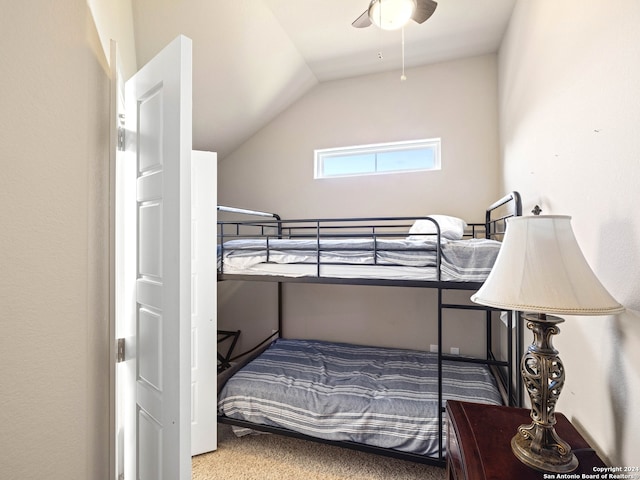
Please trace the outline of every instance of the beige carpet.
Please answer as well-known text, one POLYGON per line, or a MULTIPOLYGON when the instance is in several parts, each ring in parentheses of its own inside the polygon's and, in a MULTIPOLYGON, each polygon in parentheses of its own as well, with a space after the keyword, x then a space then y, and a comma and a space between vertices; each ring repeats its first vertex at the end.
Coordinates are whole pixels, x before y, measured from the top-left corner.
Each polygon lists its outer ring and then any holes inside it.
POLYGON ((442 468, 414 463, 316 443, 274 435, 256 435, 238 438, 233 435, 229 426, 220 425, 218 432, 218 451, 194 457, 192 480, 371 480, 445 480, 445 470, 442 468))

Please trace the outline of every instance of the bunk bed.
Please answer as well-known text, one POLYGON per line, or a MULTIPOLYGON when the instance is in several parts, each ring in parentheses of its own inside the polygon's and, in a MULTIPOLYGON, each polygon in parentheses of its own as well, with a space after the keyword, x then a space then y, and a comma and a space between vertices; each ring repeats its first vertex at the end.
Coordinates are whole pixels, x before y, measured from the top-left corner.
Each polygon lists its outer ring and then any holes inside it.
POLYGON ((485 223, 468 223, 450 216, 283 220, 276 214, 219 206, 218 211, 236 213, 242 219, 218 220, 218 281, 247 281, 278 282, 278 339, 253 348, 243 361, 219 374, 218 421, 242 429, 281 434, 424 463, 444 465, 444 407, 447 399, 454 399, 520 406, 522 387, 514 367, 522 353, 522 325, 517 311, 501 314, 507 330, 506 345, 495 351, 492 332, 498 315, 488 307, 445 302, 443 294, 449 290, 477 291, 490 272, 509 218, 522 214, 520 195, 514 191, 485 209, 485 223), (437 289, 438 348, 437 353, 285 338, 282 322, 282 284, 289 282, 418 287, 437 289), (477 310, 485 321, 485 354, 480 358, 443 353, 443 312, 447 310, 477 310))

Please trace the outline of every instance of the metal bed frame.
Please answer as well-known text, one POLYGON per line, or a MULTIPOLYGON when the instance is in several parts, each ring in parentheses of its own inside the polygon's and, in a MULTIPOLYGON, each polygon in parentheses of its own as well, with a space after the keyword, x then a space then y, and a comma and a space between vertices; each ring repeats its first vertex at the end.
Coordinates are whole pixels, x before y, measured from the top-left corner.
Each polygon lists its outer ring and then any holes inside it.
MULTIPOLYGON (((513 366, 523 354, 522 332, 523 328, 520 312, 510 312, 507 321, 507 360, 499 360, 494 353, 492 338, 493 308, 476 305, 451 303, 445 302, 443 293, 450 290, 477 291, 484 282, 454 281, 443 281, 440 274, 441 256, 440 247, 437 252, 437 276, 435 280, 398 280, 378 278, 344 278, 321 276, 321 254, 320 238, 349 237, 359 237, 373 239, 375 249, 376 239, 400 236, 398 231, 406 232, 416 217, 397 217, 297 220, 283 220, 276 214, 230 207, 218 206, 219 211, 248 215, 262 220, 219 221, 218 239, 222 258, 224 253, 224 242, 233 238, 268 238, 290 238, 312 238, 317 240, 317 270, 315 276, 293 277, 274 275, 225 274, 223 262, 218 269, 218 280, 277 282, 278 310, 278 336, 282 336, 283 329, 282 314, 282 285, 289 282, 308 283, 417 287, 437 289, 438 307, 438 400, 442 406, 442 367, 444 361, 468 362, 488 365, 493 372, 505 403, 512 406, 522 406, 522 380, 513 366), (484 315, 486 326, 486 352, 484 358, 470 358, 444 354, 442 350, 443 340, 443 314, 444 310, 474 310, 484 315), (515 343, 512 335, 515 326, 515 343)), ((439 456, 432 457, 362 444, 321 439, 285 429, 256 424, 219 415, 218 422, 293 437, 421 463, 443 466, 445 462, 443 441, 444 407, 439 408, 439 456)), ((484 224, 469 224, 464 236, 474 238, 501 239, 505 231, 507 218, 522 215, 522 204, 519 192, 511 192, 487 208, 484 224)), ((440 230, 435 221, 439 246, 440 230)), ((264 344, 273 338, 269 337, 264 344)))
POLYGON ((217 369, 218 373, 231 367, 232 356, 235 346, 239 338, 241 331, 239 330, 234 331, 218 330, 217 333, 218 338, 217 339, 217 356, 218 364, 217 369), (222 353, 220 345, 228 340, 231 340, 226 349, 226 352, 222 353))

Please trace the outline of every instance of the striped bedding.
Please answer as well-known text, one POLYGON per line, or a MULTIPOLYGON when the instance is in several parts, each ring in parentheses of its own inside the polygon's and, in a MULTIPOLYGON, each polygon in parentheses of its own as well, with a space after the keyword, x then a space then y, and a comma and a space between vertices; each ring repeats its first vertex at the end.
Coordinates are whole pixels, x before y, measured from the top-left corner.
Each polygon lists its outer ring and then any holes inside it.
MULTIPOLYGON (((259 424, 284 428, 322 439, 354 442, 429 456, 438 456, 437 355, 432 353, 399 349, 370 347, 309 340, 279 339, 258 357, 231 377, 219 394, 218 411, 222 415, 259 424)), ((496 404, 503 403, 492 376, 486 367, 469 363, 445 362, 443 366, 443 400, 451 399, 496 404)))
MULTIPOLYGON (((281 274, 295 276, 315 276, 318 272, 315 266, 320 263, 320 276, 354 278, 397 278, 396 273, 393 277, 385 275, 385 268, 392 272, 392 268, 404 268, 408 279, 437 280, 436 264, 438 243, 435 239, 427 238, 422 240, 394 239, 367 239, 347 238, 343 239, 322 239, 318 245, 317 239, 269 239, 268 243, 263 239, 238 239, 225 242, 223 248, 219 247, 218 267, 225 273, 238 274, 281 274), (288 270, 279 267, 273 272, 259 268, 263 265, 290 266, 288 270)), ((501 245, 499 241, 484 239, 452 240, 440 239, 442 281, 484 281, 492 268, 501 245)))

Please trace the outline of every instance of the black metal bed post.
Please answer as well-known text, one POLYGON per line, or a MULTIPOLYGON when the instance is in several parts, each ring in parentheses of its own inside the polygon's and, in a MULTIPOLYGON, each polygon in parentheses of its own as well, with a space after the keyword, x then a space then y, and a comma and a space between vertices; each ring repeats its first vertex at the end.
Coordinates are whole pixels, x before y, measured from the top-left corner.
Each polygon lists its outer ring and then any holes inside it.
POLYGON ((321 230, 320 221, 316 221, 316 238, 317 258, 316 262, 317 262, 316 274, 318 278, 322 275, 320 275, 321 267, 320 269, 321 261, 321 243, 320 245, 321 230))
MULTIPOLYGON (((277 283, 277 306, 278 338, 284 338, 283 331, 283 316, 282 312, 283 308, 283 283, 279 281, 277 283)), ((281 217, 277 214, 273 214, 273 215, 277 222, 277 233, 278 239, 282 239, 282 222, 281 217)))
POLYGON ((518 311, 513 312, 516 318, 516 357, 515 362, 511 359, 518 367, 516 370, 517 388, 516 396, 517 402, 516 406, 521 407, 523 406, 523 393, 524 388, 522 375, 520 373, 520 363, 521 359, 524 354, 523 325, 522 313, 518 311))
POLYGON ((278 338, 284 338, 283 331, 283 317, 282 313, 283 301, 283 282, 277 282, 277 288, 278 304, 277 308, 278 310, 277 318, 278 324, 278 338))
POLYGON ((512 197, 513 197, 515 201, 516 209, 515 216, 522 216, 522 206, 521 195, 517 192, 513 191, 515 192, 512 192, 512 197))
POLYGON ((494 357, 493 352, 493 346, 492 341, 493 343, 492 332, 492 311, 488 309, 485 311, 486 329, 486 359, 490 360, 494 357))
POLYGON ((436 256, 436 262, 437 282, 442 282, 441 271, 441 267, 442 257, 441 259, 442 252, 441 233, 440 228, 438 223, 432 220, 435 224, 437 234, 436 239, 437 239, 436 256))
POLYGON ((219 273, 225 273, 224 270, 224 252, 225 254, 224 245, 224 223, 218 223, 220 230, 220 263, 219 273))
POLYGON ((519 406, 519 400, 513 395, 513 331, 513 327, 514 313, 515 312, 511 311, 508 316, 507 326, 508 332, 508 343, 507 347, 509 360, 507 370, 508 368, 508 389, 509 389, 508 393, 510 406, 519 406), (518 405, 511 405, 512 402, 514 402, 518 405))
MULTIPOLYGON (((440 285, 438 289, 438 339, 437 346, 438 350, 437 354, 438 360, 438 445, 438 457, 440 461, 444 461, 443 428, 444 428, 443 415, 444 408, 443 403, 443 380, 442 376, 443 372, 442 364, 443 360, 442 354, 443 338, 443 290, 440 285)), ((436 260, 437 282, 441 283, 441 232, 438 224, 436 222, 437 239, 436 260)))
POLYGON ((438 457, 440 461, 444 461, 443 442, 443 409, 443 382, 442 375, 443 371, 442 344, 443 314, 442 287, 438 287, 438 350, 437 354, 438 360, 438 435, 438 457))

